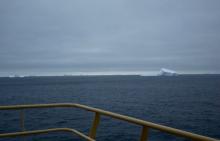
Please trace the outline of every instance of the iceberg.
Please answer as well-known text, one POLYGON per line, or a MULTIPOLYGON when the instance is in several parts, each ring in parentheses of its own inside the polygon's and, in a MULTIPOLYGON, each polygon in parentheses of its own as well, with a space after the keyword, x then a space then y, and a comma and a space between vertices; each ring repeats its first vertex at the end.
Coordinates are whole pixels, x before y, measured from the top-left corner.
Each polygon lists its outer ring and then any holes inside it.
POLYGON ((162 68, 160 71, 159 76, 176 76, 179 74, 177 72, 169 69, 162 68))

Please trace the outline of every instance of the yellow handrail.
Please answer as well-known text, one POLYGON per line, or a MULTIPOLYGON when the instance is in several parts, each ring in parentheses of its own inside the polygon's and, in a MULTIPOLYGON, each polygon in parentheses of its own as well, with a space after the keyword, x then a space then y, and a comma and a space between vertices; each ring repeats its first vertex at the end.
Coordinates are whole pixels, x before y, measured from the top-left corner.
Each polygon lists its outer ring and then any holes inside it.
MULTIPOLYGON (((0 110, 20 110, 24 109, 43 108, 49 108, 62 107, 66 107, 73 108, 71 107, 83 109, 95 113, 95 117, 93 123, 93 124, 90 130, 89 137, 95 139, 96 133, 97 128, 99 123, 100 117, 102 115, 111 117, 117 119, 125 121, 142 126, 143 127, 140 140, 142 141, 147 140, 148 133, 148 129, 150 128, 155 129, 160 131, 187 138, 194 140, 209 141, 219 141, 219 140, 212 138, 196 134, 181 130, 173 128, 167 126, 161 125, 146 121, 131 117, 115 113, 111 112, 96 108, 91 107, 84 105, 73 103, 57 103, 53 104, 42 104, 22 105, 4 106, 0 106, 0 110)), ((23 131, 26 132, 28 131, 23 131)))
POLYGON ((20 132, 8 133, 0 134, 0 137, 10 137, 25 136, 39 134, 41 134, 53 132, 68 132, 73 133, 79 136, 84 139, 88 140, 89 141, 95 141, 95 140, 89 137, 78 131, 74 129, 66 128, 52 128, 50 129, 35 130, 33 131, 24 131, 20 132))

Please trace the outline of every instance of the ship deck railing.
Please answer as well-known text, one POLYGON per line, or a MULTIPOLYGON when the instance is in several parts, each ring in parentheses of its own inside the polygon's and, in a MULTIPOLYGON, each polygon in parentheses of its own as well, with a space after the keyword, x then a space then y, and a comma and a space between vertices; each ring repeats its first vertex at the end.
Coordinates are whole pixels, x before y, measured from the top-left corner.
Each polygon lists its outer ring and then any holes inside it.
POLYGON ((96 133, 100 120, 100 116, 105 116, 124 121, 141 126, 142 128, 140 135, 140 141, 147 141, 149 134, 149 129, 159 130, 159 131, 185 138, 197 141, 220 141, 220 140, 205 136, 181 130, 166 126, 150 122, 132 117, 119 114, 104 110, 80 104, 72 103, 54 103, 52 104, 40 104, 22 105, 0 106, 0 110, 20 110, 20 122, 21 130, 20 132, 6 133, 2 133, 0 134, 0 138, 7 138, 23 136, 27 136, 41 134, 53 132, 66 132, 77 135, 83 139, 89 141, 95 141, 96 137, 96 133), (85 110, 94 113, 94 118, 89 132, 88 135, 86 135, 74 129, 68 128, 55 128, 38 130, 26 131, 24 125, 24 110, 28 109, 45 108, 59 108, 57 107, 73 108, 77 108, 85 110))

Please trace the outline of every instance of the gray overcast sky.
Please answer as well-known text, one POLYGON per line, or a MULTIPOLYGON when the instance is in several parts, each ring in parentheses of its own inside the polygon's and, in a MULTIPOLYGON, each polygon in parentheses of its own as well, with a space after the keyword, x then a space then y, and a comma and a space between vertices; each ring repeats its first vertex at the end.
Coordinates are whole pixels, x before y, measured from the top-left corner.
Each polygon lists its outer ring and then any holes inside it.
POLYGON ((48 75, 83 72, 147 72, 158 71, 163 67, 176 70, 182 73, 220 73, 220 0, 118 0, 54 0, 0 0, 0 76, 13 74, 48 75))

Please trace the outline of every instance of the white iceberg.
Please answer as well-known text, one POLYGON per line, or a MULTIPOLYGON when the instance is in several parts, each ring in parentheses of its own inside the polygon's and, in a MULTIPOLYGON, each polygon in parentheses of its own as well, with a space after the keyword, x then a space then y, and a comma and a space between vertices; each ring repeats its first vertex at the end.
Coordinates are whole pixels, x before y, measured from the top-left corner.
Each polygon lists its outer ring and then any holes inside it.
POLYGON ((159 75, 162 76, 176 76, 179 74, 177 72, 169 69, 162 68, 160 71, 159 75))

